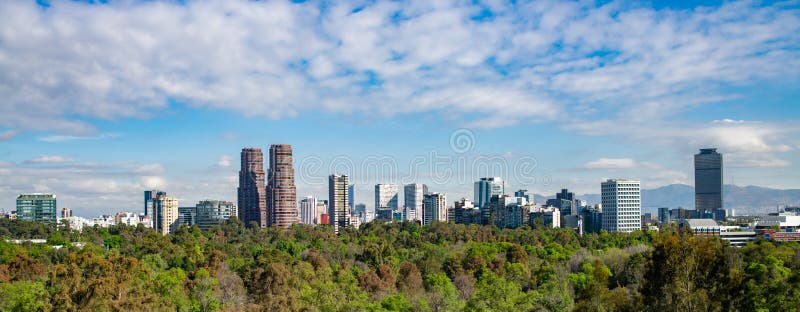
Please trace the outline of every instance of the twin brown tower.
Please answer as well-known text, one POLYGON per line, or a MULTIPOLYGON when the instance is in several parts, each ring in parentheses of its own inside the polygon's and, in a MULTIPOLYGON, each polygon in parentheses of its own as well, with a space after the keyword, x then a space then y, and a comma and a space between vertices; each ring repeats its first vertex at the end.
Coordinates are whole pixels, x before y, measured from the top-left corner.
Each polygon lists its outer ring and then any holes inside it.
POLYGON ((292 147, 288 144, 272 144, 269 151, 269 167, 266 177, 266 186, 263 159, 263 154, 260 148, 243 148, 241 154, 241 169, 239 173, 238 202, 238 218, 250 227, 252 222, 261 227, 275 226, 288 227, 299 222, 296 204, 296 186, 294 182, 294 174, 292 154, 292 147))

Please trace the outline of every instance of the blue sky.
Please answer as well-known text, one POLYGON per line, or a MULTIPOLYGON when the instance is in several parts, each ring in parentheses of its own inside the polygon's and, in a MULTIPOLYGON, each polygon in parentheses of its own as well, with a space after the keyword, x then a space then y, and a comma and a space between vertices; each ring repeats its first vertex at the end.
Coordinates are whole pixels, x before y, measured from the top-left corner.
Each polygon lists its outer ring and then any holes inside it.
POLYGON ((204 198, 235 200, 240 148, 285 143, 294 145, 299 195, 327 196, 324 177, 331 173, 350 173, 358 184, 357 200, 371 206, 373 183, 420 182, 448 195, 450 201, 471 194, 473 180, 485 175, 504 176, 512 190, 523 188, 548 195, 564 187, 583 193, 598 193, 601 179, 615 177, 641 179, 646 189, 676 183, 693 184, 691 155, 704 146, 717 146, 725 156, 725 183, 799 189, 800 131, 800 3, 796 1, 647 1, 562 2, 558 1, 337 1, 333 2, 235 1, 110 1, 106 3, 5 1, 0 8, 0 209, 12 209, 17 193, 36 191, 57 193, 60 203, 83 215, 140 210, 142 191, 148 187, 163 188, 189 206, 204 198))

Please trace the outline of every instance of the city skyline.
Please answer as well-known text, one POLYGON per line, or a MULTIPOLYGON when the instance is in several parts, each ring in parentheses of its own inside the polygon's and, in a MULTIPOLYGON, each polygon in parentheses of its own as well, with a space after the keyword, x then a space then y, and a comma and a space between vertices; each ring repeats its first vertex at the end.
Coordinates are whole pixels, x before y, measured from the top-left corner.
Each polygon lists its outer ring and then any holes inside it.
POLYGON ((473 196, 470 184, 482 177, 501 176, 512 190, 526 189, 535 194, 553 194, 565 187, 579 194, 598 194, 600 180, 621 177, 641 179, 643 190, 676 183, 694 185, 693 154, 700 148, 715 147, 725 155, 725 184, 754 185, 784 189, 800 189, 800 104, 800 8, 793 4, 742 2, 646 2, 580 3, 545 1, 511 4, 400 2, 351 3, 251 1, 85 3, 78 1, 0 2, 0 28, 15 30, 0 35, 0 73, 11 73, 0 80, 0 210, 13 210, 19 193, 44 192, 58 194, 60 205, 85 215, 141 210, 142 189, 164 190, 182 202, 194 203, 207 198, 236 201, 237 152, 246 145, 266 149, 274 142, 292 143, 297 177, 319 162, 316 173, 296 182, 296 196, 326 198, 328 174, 348 174, 356 187, 355 203, 372 203, 374 183, 423 184, 454 199, 473 196), (533 159, 535 181, 517 181, 504 173, 449 167, 465 178, 437 184, 436 171, 411 169, 420 157, 460 159, 469 164, 480 158, 500 159, 511 164, 533 159), (407 181, 363 171, 339 172, 336 162, 360 164, 385 157, 392 158, 407 181))

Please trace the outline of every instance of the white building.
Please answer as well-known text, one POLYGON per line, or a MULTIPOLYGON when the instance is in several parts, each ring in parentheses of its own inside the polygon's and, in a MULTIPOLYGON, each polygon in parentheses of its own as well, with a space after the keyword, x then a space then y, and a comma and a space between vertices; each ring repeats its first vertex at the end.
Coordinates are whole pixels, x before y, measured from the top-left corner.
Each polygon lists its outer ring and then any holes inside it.
POLYGON ((178 225, 179 203, 177 198, 176 198, 160 194, 152 199, 153 205, 153 228, 163 235, 174 233, 178 225))
POLYGON ((430 194, 425 194, 423 202, 423 225, 429 225, 434 221, 447 222, 447 216, 448 212, 446 204, 446 198, 445 194, 439 193, 432 193, 430 194))
POLYGON ((299 209, 300 223, 307 225, 312 225, 316 224, 317 212, 317 199, 312 196, 307 196, 299 201, 299 209))
POLYGON ((603 221, 602 228, 609 232, 630 232, 641 229, 641 202, 640 181, 636 180, 613 179, 609 179, 601 184, 601 198, 603 213, 603 221))
POLYGON ((398 186, 395 184, 376 184, 375 187, 375 208, 390 208, 393 212, 398 210, 398 186))
POLYGON ((422 211, 424 195, 428 193, 428 187, 424 184, 408 184, 404 186, 404 203, 403 220, 409 220, 422 221, 422 211))

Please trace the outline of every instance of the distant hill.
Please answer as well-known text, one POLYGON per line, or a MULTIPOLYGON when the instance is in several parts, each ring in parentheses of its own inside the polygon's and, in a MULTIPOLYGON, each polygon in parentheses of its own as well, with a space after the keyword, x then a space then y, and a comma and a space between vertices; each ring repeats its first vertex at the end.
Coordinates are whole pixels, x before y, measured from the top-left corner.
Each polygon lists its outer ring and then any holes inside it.
MULTIPOLYGON (((723 185, 724 203, 726 209, 735 209, 737 214, 754 214, 771 212, 775 211, 778 205, 800 205, 800 189, 788 189, 784 190, 755 186, 749 186, 723 185)), ((642 190, 642 200, 643 212, 649 212, 656 213, 658 207, 666 207, 673 208, 682 207, 688 209, 694 209, 694 189, 691 185, 679 184, 673 184, 657 188, 642 190)), ((584 194, 577 197, 585 200, 590 204, 600 203, 600 194, 584 194)), ((544 203, 548 197, 536 195, 536 203, 544 203)))

